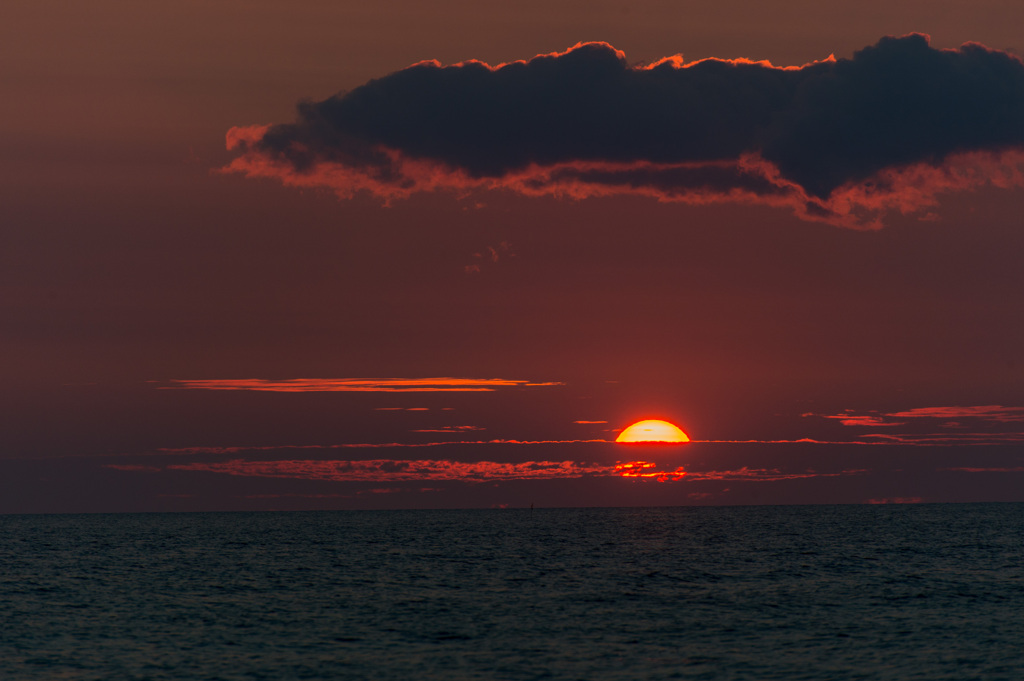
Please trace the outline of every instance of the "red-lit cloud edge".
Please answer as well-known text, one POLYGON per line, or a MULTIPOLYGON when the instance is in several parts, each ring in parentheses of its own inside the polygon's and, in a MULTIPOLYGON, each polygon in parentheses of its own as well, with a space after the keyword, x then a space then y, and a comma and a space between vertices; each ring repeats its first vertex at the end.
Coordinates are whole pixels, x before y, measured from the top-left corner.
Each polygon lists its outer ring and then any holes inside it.
MULTIPOLYGON (((973 190, 988 186, 1004 189, 1024 186, 1024 152, 1013 150, 994 152, 970 152, 950 155, 942 165, 920 164, 886 169, 863 181, 844 184, 825 199, 809 195, 802 187, 781 177, 777 167, 755 154, 747 154, 737 160, 698 163, 612 162, 572 162, 544 166, 536 165, 495 178, 481 178, 427 161, 405 157, 400 151, 381 147, 375 150, 390 157, 392 166, 404 180, 400 185, 380 181, 373 175, 342 164, 324 161, 309 170, 297 171, 292 165, 250 150, 239 155, 221 170, 254 178, 270 178, 292 187, 331 189, 340 199, 350 199, 361 193, 377 196, 387 204, 423 192, 449 191, 461 196, 473 191, 505 190, 528 197, 550 197, 573 200, 628 195, 649 197, 660 202, 699 205, 726 204, 758 204, 792 211, 801 220, 860 230, 881 230, 886 214, 894 213, 932 220, 941 194, 973 190), (770 194, 734 187, 724 191, 701 187, 673 186, 671 178, 681 175, 697 175, 707 171, 730 175, 773 188, 770 194)), ((227 134, 226 149, 236 152, 262 139, 270 125, 232 127, 227 134)))
MULTIPOLYGON (((788 178, 755 148, 739 153, 733 158, 679 162, 590 160, 572 159, 508 169, 497 175, 485 177, 440 160, 409 155, 401 149, 370 141, 352 161, 340 161, 296 138, 289 145, 296 152, 313 155, 299 166, 261 146, 273 125, 232 126, 226 134, 226 148, 238 154, 222 171, 258 178, 273 178, 288 186, 329 188, 343 199, 364 192, 390 202, 419 192, 450 191, 460 195, 477 190, 506 190, 527 196, 548 196, 573 199, 629 194, 651 197, 659 201, 698 204, 725 203, 753 203, 791 209, 800 219, 859 229, 879 229, 886 213, 914 214, 926 220, 934 216, 926 211, 938 205, 938 194, 972 189, 987 185, 1003 188, 1024 186, 1024 150, 1009 144, 993 148, 940 150, 922 160, 887 165, 869 176, 842 183, 822 197, 788 178)), ((431 70, 481 70, 492 74, 513 66, 524 67, 536 60, 557 60, 577 51, 601 49, 625 63, 625 54, 605 42, 579 43, 568 50, 491 66, 475 59, 444 67, 435 60, 422 61, 399 73, 411 74, 431 70)), ((648 64, 629 67, 633 73, 661 69, 684 71, 711 64, 758 68, 766 71, 797 72, 836 64, 835 56, 799 66, 778 67, 765 60, 733 59, 708 59, 687 63, 678 54, 648 64)), ((1013 55, 968 42, 960 49, 931 51, 951 55, 987 53, 1018 61, 1013 55)), ((927 35, 913 34, 895 40, 891 37, 862 52, 880 52, 900 42, 929 44, 927 35)), ((359 134, 342 130, 335 138, 359 134)), ((959 93, 945 93, 956 100, 959 93)))

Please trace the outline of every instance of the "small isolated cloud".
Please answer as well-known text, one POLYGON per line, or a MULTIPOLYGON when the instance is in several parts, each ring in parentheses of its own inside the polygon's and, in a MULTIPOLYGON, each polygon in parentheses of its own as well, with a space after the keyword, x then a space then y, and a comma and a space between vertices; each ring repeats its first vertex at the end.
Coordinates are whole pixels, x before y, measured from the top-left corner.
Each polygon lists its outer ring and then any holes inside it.
POLYGON ((467 425, 461 426, 450 426, 431 429, 414 429, 409 432, 422 433, 457 433, 487 430, 483 427, 467 425))
POLYGON ((974 43, 943 50, 931 48, 927 35, 887 37, 845 59, 828 58, 798 67, 779 68, 763 60, 707 59, 688 63, 676 55, 648 65, 629 65, 625 54, 605 42, 582 43, 564 52, 493 66, 473 60, 447 66, 427 60, 320 102, 301 102, 295 123, 231 128, 226 145, 237 154, 226 170, 251 176, 276 178, 289 185, 329 187, 344 198, 365 190, 388 201, 424 191, 502 188, 531 196, 549 195, 573 198, 619 194, 636 194, 689 203, 756 202, 792 209, 800 218, 859 228, 877 228, 888 211, 928 215, 938 193, 990 184, 1003 187, 1024 185, 1024 64, 1018 56, 974 43))
POLYGON ((824 418, 839 420, 842 425, 847 426, 889 427, 904 425, 898 422, 888 421, 882 416, 872 415, 858 415, 848 412, 832 415, 824 415, 824 418))
POLYGON ((494 246, 488 246, 481 252, 477 252, 473 254, 474 261, 463 268, 466 274, 477 274, 481 272, 482 267, 497 263, 501 260, 515 257, 515 254, 510 243, 505 240, 494 246))
POLYGON ((241 446, 198 446, 156 449, 153 453, 157 455, 227 455, 245 452, 262 452, 280 450, 301 450, 323 451, 353 449, 428 448, 455 445, 461 446, 476 445, 528 445, 551 444, 606 443, 610 441, 599 439, 534 440, 492 439, 492 440, 417 442, 347 443, 324 445, 295 444, 289 445, 241 446))
POLYGON ((577 420, 572 423, 579 424, 606 424, 609 422, 605 421, 577 420))
MULTIPOLYGON (((444 377, 411 379, 403 378, 339 378, 335 379, 315 378, 283 379, 279 380, 265 379, 225 379, 171 380, 170 385, 160 386, 160 389, 237 390, 283 392, 472 392, 493 391, 499 388, 523 387, 558 386, 565 384, 558 382, 534 382, 523 380, 460 378, 444 377)), ((429 408, 407 408, 407 410, 426 410, 429 408)), ((396 410, 401 408, 383 408, 396 410)))
POLYGON ((865 503, 872 504, 913 504, 922 503, 923 499, 920 497, 887 497, 885 498, 876 498, 870 499, 865 503))

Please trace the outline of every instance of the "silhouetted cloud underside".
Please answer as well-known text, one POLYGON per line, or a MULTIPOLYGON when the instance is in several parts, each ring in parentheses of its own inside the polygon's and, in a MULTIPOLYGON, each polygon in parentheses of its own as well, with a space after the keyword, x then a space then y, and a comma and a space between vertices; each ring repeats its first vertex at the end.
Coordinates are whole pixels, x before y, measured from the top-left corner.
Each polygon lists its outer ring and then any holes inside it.
POLYGON ((925 35, 914 34, 898 38, 888 37, 846 59, 830 59, 788 69, 748 60, 707 60, 686 64, 678 56, 644 66, 629 66, 623 53, 604 43, 585 43, 566 51, 493 67, 474 61, 443 67, 435 61, 417 64, 321 102, 301 102, 296 123, 230 129, 227 144, 239 154, 227 169, 252 175, 276 177, 291 185, 329 186, 343 196, 367 190, 388 200, 435 189, 507 188, 529 195, 588 196, 630 192, 689 202, 754 201, 790 207, 803 217, 851 226, 877 226, 885 210, 912 212, 933 204, 936 192, 987 184, 1021 185, 1024 138, 1024 62, 1010 54, 969 42, 956 50, 934 50, 925 35))

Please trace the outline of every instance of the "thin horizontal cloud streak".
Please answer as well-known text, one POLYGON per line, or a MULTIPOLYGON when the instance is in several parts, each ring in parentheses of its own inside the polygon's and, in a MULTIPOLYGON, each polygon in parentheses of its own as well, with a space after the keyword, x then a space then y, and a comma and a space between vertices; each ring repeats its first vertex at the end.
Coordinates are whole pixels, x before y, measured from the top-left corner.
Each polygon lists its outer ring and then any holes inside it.
POLYGON ((202 471, 242 476, 312 479, 345 482, 420 481, 426 480, 475 482, 509 480, 575 478, 608 475, 610 468, 604 465, 570 461, 532 461, 516 463, 485 461, 466 462, 434 459, 408 460, 375 459, 367 460, 322 460, 302 459, 262 461, 235 459, 224 462, 195 462, 167 465, 169 470, 202 471))
POLYGON ((153 453, 157 455, 195 455, 200 454, 223 455, 243 452, 272 451, 285 449, 290 450, 321 450, 395 448, 415 448, 476 445, 528 445, 593 443, 608 444, 612 441, 601 439, 537 440, 494 439, 490 440, 452 440, 429 442, 410 442, 352 443, 301 445, 227 446, 198 446, 156 449, 153 453))
POLYGON ((861 437, 875 439, 890 444, 902 444, 928 446, 985 445, 1024 443, 1024 433, 1014 432, 1001 433, 997 432, 974 432, 958 433, 904 433, 900 434, 882 433, 865 434, 861 437))
MULTIPOLYGON (((482 446, 489 445, 521 445, 526 446, 537 445, 614 444, 614 440, 600 439, 523 440, 516 439, 492 439, 488 440, 443 440, 428 442, 375 442, 320 444, 284 444, 253 446, 194 446, 154 449, 149 455, 228 455, 249 452, 261 452, 287 450, 304 451, 326 451, 352 449, 387 449, 482 446)), ((900 444, 916 444, 916 439, 944 439, 953 443, 953 439, 970 444, 1004 436, 1007 441, 1024 440, 1024 434, 957 433, 947 436, 923 435, 894 435, 887 433, 862 435, 861 438, 877 438, 883 441, 847 440, 793 439, 737 440, 691 440, 689 444, 730 445, 782 444, 805 445, 846 445, 872 447, 900 444)), ((656 443, 652 444, 632 444, 626 446, 667 448, 685 446, 677 443, 656 443)), ((441 432, 441 429, 428 430, 424 429, 411 432, 441 432)), ((460 431, 444 430, 450 434, 473 431, 460 431)))
POLYGON ((978 473, 1024 473, 1024 466, 1018 466, 1016 467, 951 467, 940 469, 944 471, 978 473))
POLYGON ((419 63, 323 101, 301 103, 296 123, 231 128, 227 146, 238 154, 227 169, 253 176, 274 177, 294 186, 329 186, 343 197, 365 190, 390 201, 420 191, 504 188, 527 194, 578 197, 631 193, 684 202, 743 201, 789 207, 803 218, 854 227, 877 227, 886 211, 914 212, 934 204, 936 192, 967 189, 986 183, 1002 186, 1024 185, 1024 63, 1014 55, 970 42, 954 50, 932 49, 927 36, 916 34, 887 38, 847 59, 829 59, 800 67, 778 68, 766 62, 709 59, 687 64, 676 56, 645 66, 629 66, 624 53, 605 43, 582 43, 569 50, 496 66, 473 60, 445 67, 434 61, 419 63))
POLYGON ((559 382, 534 382, 523 380, 485 379, 441 377, 412 379, 402 378, 378 378, 374 379, 354 378, 327 379, 323 378, 307 378, 274 380, 266 379, 199 379, 195 380, 179 379, 171 380, 169 385, 159 387, 163 389, 237 390, 283 392, 490 392, 499 388, 559 386, 564 384, 559 382))
POLYGON ((347 482, 390 483, 417 481, 482 482, 618 477, 654 482, 705 481, 775 481, 865 474, 868 469, 851 469, 820 471, 809 468, 790 470, 744 466, 736 469, 687 471, 676 462, 671 464, 639 460, 614 462, 558 460, 503 461, 498 460, 418 459, 319 459, 296 457, 257 459, 245 456, 247 450, 252 454, 261 448, 210 448, 209 451, 184 451, 177 454, 234 454, 230 459, 215 461, 194 460, 157 466, 133 464, 105 464, 106 468, 135 473, 156 473, 166 471, 205 472, 247 477, 265 477, 347 482))
POLYGON ((1003 444, 1024 442, 1024 433, 1014 429, 1024 422, 1024 407, 996 405, 979 405, 975 406, 945 406, 916 408, 886 413, 873 412, 865 414, 858 414, 848 410, 835 414, 803 414, 839 421, 843 426, 865 428, 902 428, 897 432, 872 432, 861 434, 860 438, 879 443, 921 445, 1003 444))
POLYGON ((623 477, 659 482, 698 481, 775 481, 865 474, 868 470, 854 469, 833 472, 803 471, 743 467, 735 470, 711 470, 690 472, 681 467, 661 470, 658 463, 639 460, 620 462, 610 465, 604 463, 566 460, 558 461, 547 460, 518 462, 483 461, 463 461, 443 459, 367 459, 361 460, 303 459, 252 460, 241 458, 235 458, 225 461, 197 461, 166 465, 165 469, 137 465, 107 464, 106 467, 128 472, 149 473, 164 470, 217 473, 238 476, 301 479, 340 482, 388 482, 433 481, 484 482, 507 480, 572 479, 588 477, 623 477))
POLYGON ((621 477, 634 478, 642 478, 653 479, 659 482, 678 481, 688 474, 681 466, 671 471, 657 470, 658 464, 653 462, 639 461, 630 461, 632 462, 619 463, 614 466, 613 472, 621 477))
POLYGON ((961 406, 917 408, 889 414, 890 417, 899 418, 923 418, 958 419, 973 418, 996 423, 1019 423, 1024 422, 1024 407, 1009 407, 998 405, 985 405, 979 406, 959 407, 961 406))
POLYGON ((899 422, 887 421, 884 416, 866 415, 857 415, 850 413, 843 413, 834 415, 826 415, 825 418, 837 420, 844 426, 858 427, 862 426, 873 427, 894 427, 904 424, 899 422))
POLYGON ((851 475, 859 475, 867 473, 867 469, 853 469, 834 472, 822 472, 812 471, 788 472, 777 469, 751 468, 745 467, 733 470, 693 472, 688 473, 688 478, 693 481, 702 480, 724 480, 767 481, 790 480, 823 477, 835 477, 851 475))
POLYGON ((417 433, 457 433, 487 430, 483 427, 467 425, 460 426, 452 426, 429 429, 414 429, 409 432, 417 433))

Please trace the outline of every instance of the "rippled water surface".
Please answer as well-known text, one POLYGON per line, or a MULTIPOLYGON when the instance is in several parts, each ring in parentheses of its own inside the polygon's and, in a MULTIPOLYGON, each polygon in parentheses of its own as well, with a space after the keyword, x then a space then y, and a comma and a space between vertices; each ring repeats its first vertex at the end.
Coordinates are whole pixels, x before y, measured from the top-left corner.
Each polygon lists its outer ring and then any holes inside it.
POLYGON ((1024 667, 1024 504, 956 505, 277 513, 0 516, 0 679, 741 679, 1023 679, 1024 667))

